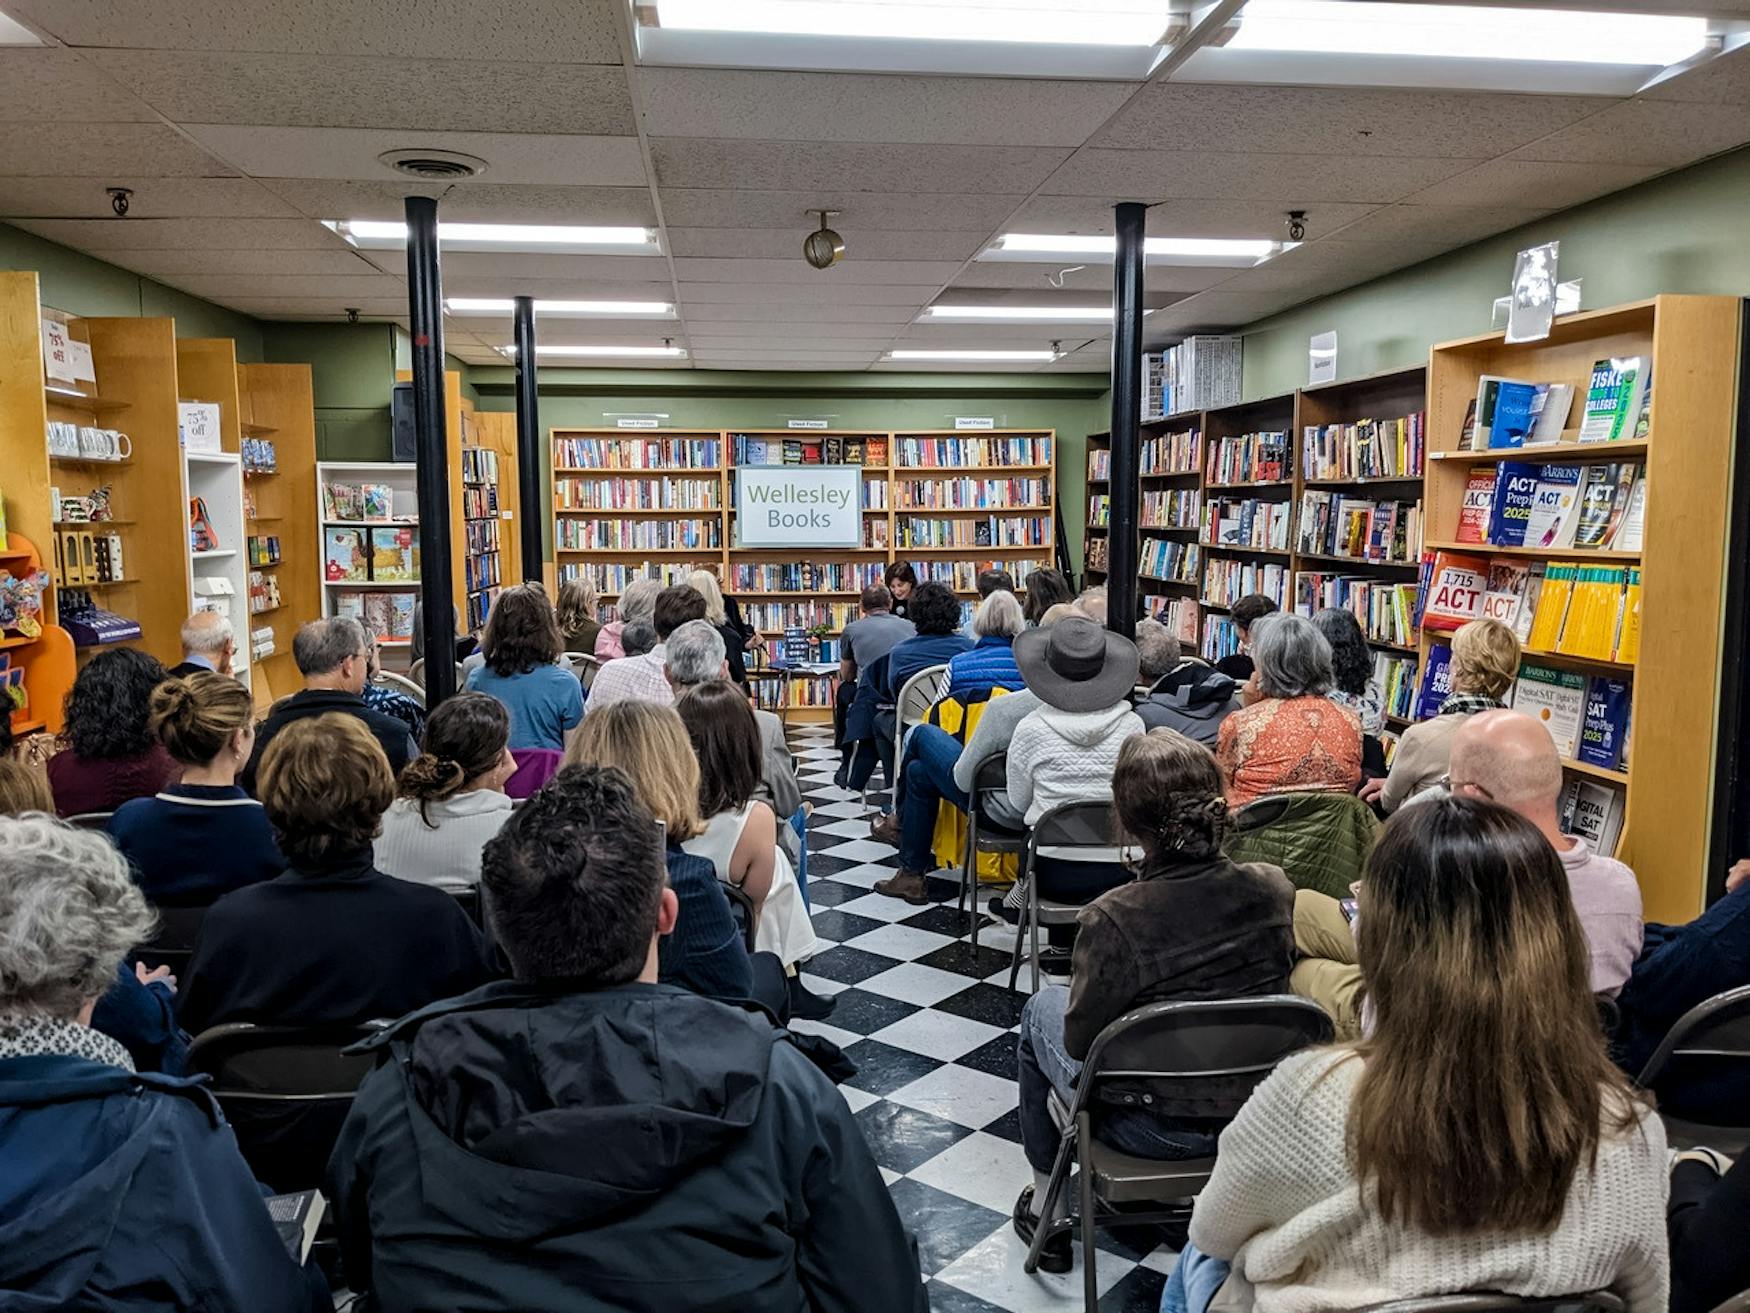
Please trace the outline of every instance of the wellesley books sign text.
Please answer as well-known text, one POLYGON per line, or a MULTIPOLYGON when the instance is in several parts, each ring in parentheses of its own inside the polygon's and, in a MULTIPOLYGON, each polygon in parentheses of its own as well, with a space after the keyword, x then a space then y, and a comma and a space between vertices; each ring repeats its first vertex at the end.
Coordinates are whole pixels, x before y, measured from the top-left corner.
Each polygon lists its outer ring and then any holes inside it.
POLYGON ((737 545, 747 547, 862 547, 860 466, 788 466, 762 467, 740 466, 734 470, 737 545))

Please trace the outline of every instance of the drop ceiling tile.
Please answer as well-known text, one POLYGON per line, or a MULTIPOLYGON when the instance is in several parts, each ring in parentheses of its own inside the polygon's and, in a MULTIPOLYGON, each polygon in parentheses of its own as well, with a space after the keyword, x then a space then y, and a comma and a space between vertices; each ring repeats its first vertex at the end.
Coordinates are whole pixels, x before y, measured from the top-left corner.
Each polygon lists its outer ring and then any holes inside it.
MULTIPOLYGON (((899 145, 804 141, 724 141, 694 138, 655 138, 650 143, 658 182, 663 188, 844 189, 860 192, 1011 193, 1031 191, 1070 155, 1067 149, 1017 146, 899 145)), ((811 204, 829 204, 818 197, 811 204)))
POLYGON ((1344 242, 1371 240, 1390 241, 1442 238, 1448 247, 1455 248, 1534 221, 1552 211, 1545 209, 1510 206, 1483 206, 1399 204, 1376 209, 1354 223, 1336 226, 1323 222, 1323 214, 1309 214, 1308 223, 1316 244, 1327 235, 1344 242))
POLYGON ((115 173, 152 178, 232 176, 238 171, 193 144, 166 123, 63 123, 34 123, 27 128, 14 127, 0 133, 0 176, 84 176, 115 173))
MULTIPOLYGON (((576 344, 596 342, 618 342, 683 335, 683 324, 677 319, 574 319, 537 315, 537 335, 540 342, 576 344)), ((481 341, 495 346, 512 342, 514 332, 510 318, 488 318, 453 314, 446 317, 481 341)))
POLYGON ((1431 236, 1418 240, 1382 241, 1350 241, 1327 239, 1298 248, 1260 266, 1239 272, 1218 287, 1218 295, 1236 292, 1293 292, 1308 297, 1339 290, 1435 256, 1456 245, 1431 236))
POLYGON ((946 361, 894 360, 880 359, 870 366, 871 371, 919 373, 964 373, 972 371, 982 374, 1024 374, 1041 372, 1049 362, 1037 361, 1012 362, 994 361, 946 361))
POLYGON ((134 218, 120 219, 18 219, 15 225, 45 238, 85 251, 171 250, 348 249, 341 239, 318 223, 305 219, 134 218))
POLYGON ((701 369, 719 369, 729 371, 765 371, 784 372, 817 368, 838 372, 859 371, 868 367, 867 363, 843 361, 839 362, 819 361, 813 363, 797 358, 780 358, 756 361, 737 358, 709 357, 698 357, 693 360, 694 367, 701 369))
POLYGON ((267 178, 262 184, 296 210, 311 217, 398 220, 404 217, 404 199, 411 194, 439 197, 441 216, 454 221, 551 222, 610 225, 656 226, 657 217, 649 188, 516 184, 502 184, 480 180, 432 184, 397 176, 378 181, 323 179, 267 178))
MULTIPOLYGON (((1314 207, 1306 197, 1289 193, 1262 200, 1179 198, 1152 205, 1146 213, 1145 230, 1148 236, 1214 236, 1241 239, 1284 239, 1286 214, 1289 209, 1307 209, 1314 231, 1329 231, 1357 219, 1377 208, 1370 204, 1326 202, 1314 207)), ((1041 233, 1113 234, 1114 230, 1113 201, 1102 198, 1042 195, 1029 200, 1009 220, 1004 230, 1041 233)))
POLYGON ((350 250, 261 248, 250 250, 147 250, 108 254, 116 263, 158 279, 196 275, 375 275, 378 271, 350 250))
POLYGON ((43 29, 68 45, 120 48, 448 58, 462 51, 475 60, 547 60, 570 63, 617 63, 621 60, 613 0, 516 0, 512 5, 481 5, 468 0, 385 0, 367 5, 354 0, 305 0, 276 4, 238 4, 228 0, 7 0, 6 11, 43 29))
POLYGON ((791 362, 800 365, 803 361, 838 363, 867 363, 873 361, 884 348, 846 350, 830 349, 738 349, 694 350, 694 358, 739 363, 791 362))
POLYGON ((79 52, 53 47, 0 47, 0 123, 49 122, 151 122, 157 120, 150 108, 116 84, 79 52))
POLYGON ((857 258, 851 253, 840 263, 824 270, 814 269, 798 253, 791 259, 675 258, 675 277, 682 283, 738 283, 805 284, 811 287, 846 287, 870 285, 942 285, 961 271, 961 261, 886 261, 857 258))
MULTIPOLYGON (((452 269, 447 257, 443 263, 443 286, 446 297, 512 297, 523 295, 554 299, 600 299, 674 302, 674 286, 669 281, 621 281, 609 283, 599 279, 566 280, 459 274, 452 269)), ((666 274, 666 264, 653 261, 646 272, 653 274, 666 274)), ((382 267, 391 268, 387 261, 382 267)))
POLYGON ((405 294, 390 297, 376 296, 357 297, 341 296, 238 296, 229 298, 225 303, 240 312, 267 319, 307 317, 344 319, 346 307, 357 307, 362 317, 384 319, 407 316, 408 300, 405 294))
POLYGON ((841 232, 985 232, 995 229, 1025 198, 1024 194, 929 193, 902 186, 884 192, 856 190, 841 184, 814 190, 751 190, 665 185, 660 188, 665 223, 672 229, 732 229, 805 230, 818 224, 808 209, 826 207, 841 211, 833 220, 841 232))
POLYGON ((1165 200, 1176 198, 1274 200, 1287 194, 1310 204, 1325 202, 1392 202, 1463 170, 1470 161, 1454 157, 1388 157, 1326 156, 1190 151, 1099 150, 1084 149, 1049 178, 1041 189, 1047 194, 1165 200))
POLYGON ((1223 291, 1218 289, 1195 296, 1152 317, 1147 331, 1150 336, 1177 322, 1220 322, 1230 325, 1243 324, 1281 310, 1306 298, 1292 291, 1223 291))
POLYGON ((1195 143, 1201 150, 1315 155, 1485 158, 1500 154, 1612 103, 1608 98, 1340 88, 1241 86, 1166 82, 1152 84, 1087 144, 1093 147, 1150 150, 1175 142, 1195 143))
POLYGON ((1110 324, 1007 325, 914 323, 902 327, 894 339, 905 346, 923 349, 952 349, 988 347, 995 349, 1045 349, 1054 341, 1059 342, 1061 349, 1078 349, 1092 339, 1110 333, 1110 324))
POLYGON ((871 337, 824 337, 816 335, 788 337, 747 334, 728 335, 694 331, 687 334, 688 344, 697 352, 776 351, 805 352, 820 350, 877 352, 887 348, 894 338, 890 333, 871 337))
MULTIPOLYGON (((1055 263, 976 261, 968 265, 953 285, 957 289, 979 287, 1048 292, 1058 289, 1110 294, 1115 280, 1111 263, 1078 264, 1072 260, 1061 260, 1055 263)), ((1203 290, 1232 274, 1232 269, 1184 266, 1150 262, 1145 269, 1145 288, 1148 293, 1179 293, 1203 290)))
POLYGON ((1411 205, 1471 205, 1487 207, 1518 206, 1534 203, 1556 209, 1565 208, 1649 179, 1664 170, 1657 166, 1541 162, 1503 158, 1482 162, 1472 168, 1402 198, 1411 205))
MULTIPOLYGON (((768 229, 722 227, 708 228, 665 228, 670 249, 678 257, 800 260, 803 240, 815 224, 805 220, 784 228, 768 229)), ((838 228, 846 237, 850 258, 869 261, 966 260, 984 246, 990 231, 927 231, 888 232, 838 228)), ((844 221, 836 217, 829 221, 836 226, 844 221)))
POLYGON ((459 132, 433 133, 427 130, 256 126, 189 124, 187 132, 209 150, 251 176, 265 178, 305 178, 385 180, 398 176, 376 157, 389 150, 427 148, 457 151, 485 159, 494 182, 549 184, 584 178, 602 186, 638 186, 645 181, 641 154, 635 137, 575 135, 459 132))
POLYGON ((681 317, 688 324, 712 322, 763 323, 808 323, 812 334, 815 325, 823 325, 822 332, 832 326, 851 326, 867 324, 902 324, 911 320, 924 302, 921 298, 913 305, 861 304, 836 303, 831 300, 806 302, 791 301, 763 304, 728 301, 702 301, 690 296, 690 286, 682 288, 681 317))
POLYGON ((852 301, 866 305, 904 306, 919 307, 937 292, 937 284, 908 286, 860 285, 851 293, 844 285, 810 284, 750 284, 683 282, 678 286, 682 303, 797 305, 811 304, 840 306, 852 301))
POLYGON ((343 304, 359 304, 359 298, 398 299, 405 305, 405 282, 385 275, 292 275, 246 276, 223 274, 167 276, 164 281, 194 295, 222 302, 235 298, 350 298, 343 304))
MULTIPOLYGON (((588 284, 644 282, 668 279, 667 262, 659 256, 552 254, 548 253, 447 251, 442 254, 442 267, 446 278, 479 278, 537 279, 588 284)), ((405 255, 400 252, 372 251, 372 258, 405 268, 405 255)))
POLYGON ((1638 100, 1621 103, 1510 152, 1507 159, 1629 165, 1653 165, 1673 168, 1750 142, 1750 113, 1722 113, 1719 106, 1675 101, 1638 100))
MULTIPOLYGON (((1640 93, 1644 99, 1688 101, 1715 104, 1750 104, 1750 46, 1742 46, 1700 66, 1662 81, 1640 93)), ((1750 9, 1750 0, 1745 0, 1746 7, 1750 9)))
POLYGON ((803 135, 819 141, 1077 147, 1136 89, 1134 83, 667 68, 645 68, 639 76, 647 132, 653 136, 777 141, 803 135))
POLYGON ((468 59, 417 60, 382 57, 110 50, 90 52, 86 57, 162 115, 176 122, 389 128, 424 130, 629 135, 636 131, 624 69, 613 65, 585 66, 550 63, 491 63, 468 59))
POLYGON ((0 177, 0 218, 68 218, 107 219, 114 217, 107 187, 122 186, 132 189, 129 221, 157 218, 210 217, 295 217, 299 212, 252 178, 180 178, 173 181, 114 174, 91 177, 0 177))
POLYGON ((893 322, 820 322, 795 312, 783 312, 760 320, 700 318, 684 319, 689 337, 730 337, 740 339, 773 338, 789 341, 801 340, 824 345, 843 339, 861 345, 870 341, 890 339, 910 319, 900 319, 893 322))

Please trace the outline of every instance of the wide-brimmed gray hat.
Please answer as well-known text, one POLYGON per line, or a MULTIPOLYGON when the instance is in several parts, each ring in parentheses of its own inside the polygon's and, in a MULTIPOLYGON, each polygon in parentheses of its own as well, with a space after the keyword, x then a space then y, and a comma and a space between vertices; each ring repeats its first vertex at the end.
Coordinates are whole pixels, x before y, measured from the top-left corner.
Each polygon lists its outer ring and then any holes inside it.
POLYGON ((1135 686, 1139 669, 1139 653, 1134 643, 1083 617, 1070 617, 1044 628, 1028 629, 1014 639, 1013 654, 1029 689, 1048 705, 1070 712, 1100 711, 1119 703, 1135 686))

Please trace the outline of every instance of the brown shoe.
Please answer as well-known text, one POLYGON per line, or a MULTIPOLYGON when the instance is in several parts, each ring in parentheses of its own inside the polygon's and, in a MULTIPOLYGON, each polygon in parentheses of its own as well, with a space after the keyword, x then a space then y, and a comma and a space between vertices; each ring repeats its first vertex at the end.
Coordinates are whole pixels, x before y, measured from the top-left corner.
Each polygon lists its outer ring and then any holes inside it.
POLYGON ((927 905, 930 901, 926 891, 925 877, 921 872, 901 869, 894 877, 874 883, 873 888, 876 893, 886 896, 900 898, 912 905, 927 905))
POLYGON ((896 812, 890 812, 871 823, 870 836, 875 841, 898 847, 900 840, 900 828, 896 812))

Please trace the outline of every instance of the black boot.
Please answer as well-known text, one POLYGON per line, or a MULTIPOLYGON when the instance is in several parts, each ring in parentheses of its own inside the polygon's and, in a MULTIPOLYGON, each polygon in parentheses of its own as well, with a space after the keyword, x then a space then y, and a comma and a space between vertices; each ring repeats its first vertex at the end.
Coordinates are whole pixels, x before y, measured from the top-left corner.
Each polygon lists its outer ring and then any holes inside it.
POLYGON ((832 1013, 836 1005, 836 999, 812 993, 803 986, 799 973, 788 977, 787 985, 791 1017, 812 1020, 823 1020, 832 1013))

